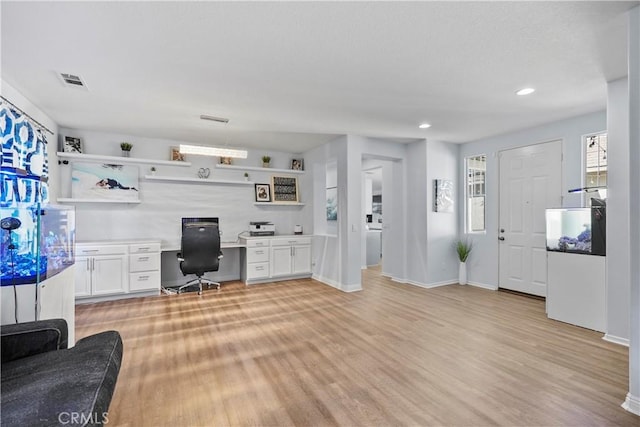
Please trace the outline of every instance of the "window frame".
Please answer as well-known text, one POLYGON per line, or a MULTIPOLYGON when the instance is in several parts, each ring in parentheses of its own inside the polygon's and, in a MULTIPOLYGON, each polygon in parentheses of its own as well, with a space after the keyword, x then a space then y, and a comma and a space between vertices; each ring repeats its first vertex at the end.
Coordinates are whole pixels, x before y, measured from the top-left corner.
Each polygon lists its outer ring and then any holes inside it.
POLYGON ((464 230, 465 234, 486 234, 487 230, 486 212, 487 180, 487 165, 488 155, 484 153, 472 155, 464 157, 464 179, 463 183, 464 187, 464 230), (471 230, 471 214, 472 206, 470 206, 470 200, 474 197, 478 197, 481 196, 484 198, 483 209, 483 226, 482 230, 471 230), (470 168, 469 164, 470 160, 476 159, 483 156, 484 160, 484 170, 475 168, 470 168), (482 182, 474 180, 479 171, 483 171, 483 178, 482 182), (475 178, 470 181, 470 174, 472 170, 475 178), (476 189, 480 190, 476 195, 476 189))

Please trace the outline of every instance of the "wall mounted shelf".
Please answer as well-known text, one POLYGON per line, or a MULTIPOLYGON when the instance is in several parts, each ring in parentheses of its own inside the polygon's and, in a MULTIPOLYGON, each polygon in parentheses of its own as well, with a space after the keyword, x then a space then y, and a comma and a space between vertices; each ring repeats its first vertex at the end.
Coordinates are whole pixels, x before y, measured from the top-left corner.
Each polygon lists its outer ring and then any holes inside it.
POLYGON ((137 204, 142 202, 139 200, 116 200, 94 199, 88 199, 66 198, 58 198, 56 202, 63 203, 100 203, 133 204, 137 204))
POLYGON ((264 206, 262 207, 269 206, 294 206, 296 207, 301 206, 305 206, 305 203, 289 203, 269 202, 255 202, 254 205, 257 206, 264 206))
POLYGON ((306 172, 303 170, 281 169, 272 168, 256 167, 248 166, 232 165, 220 164, 216 164, 215 167, 221 169, 233 170, 248 171, 271 172, 278 173, 299 174, 303 174, 306 172))
POLYGON ((109 156, 77 153, 57 152, 58 158, 82 161, 103 162, 114 164, 150 164, 154 165, 187 167, 191 166, 191 162, 148 159, 127 157, 109 156))
POLYGON ((161 176, 155 175, 146 175, 143 177, 147 180, 156 181, 180 182, 184 182, 202 184, 235 185, 246 185, 250 186, 254 185, 254 182, 250 181, 227 180, 184 177, 161 176))

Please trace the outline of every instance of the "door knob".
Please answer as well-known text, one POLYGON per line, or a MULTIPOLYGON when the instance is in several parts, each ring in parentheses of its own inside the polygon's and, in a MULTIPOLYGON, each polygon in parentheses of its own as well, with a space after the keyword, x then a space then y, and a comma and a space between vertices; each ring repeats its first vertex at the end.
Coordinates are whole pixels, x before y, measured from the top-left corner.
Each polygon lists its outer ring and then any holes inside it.
POLYGON ((503 241, 505 240, 505 238, 501 236, 498 238, 498 240, 503 241))

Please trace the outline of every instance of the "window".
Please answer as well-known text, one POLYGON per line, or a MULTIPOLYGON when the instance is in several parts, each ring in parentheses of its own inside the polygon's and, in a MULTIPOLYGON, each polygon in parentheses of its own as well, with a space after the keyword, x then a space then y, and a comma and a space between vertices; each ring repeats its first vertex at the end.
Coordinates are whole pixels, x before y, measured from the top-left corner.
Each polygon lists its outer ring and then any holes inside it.
POLYGON ((466 158, 466 184, 465 188, 466 210, 466 232, 481 232, 485 231, 485 202, 486 186, 485 182, 486 168, 486 155, 479 155, 466 158))
MULTIPOLYGON (((606 198, 607 174, 607 132, 585 136, 584 140, 585 148, 585 176, 584 187, 600 187, 599 192, 601 198, 606 198)), ((591 198, 587 197, 587 204, 591 198)))

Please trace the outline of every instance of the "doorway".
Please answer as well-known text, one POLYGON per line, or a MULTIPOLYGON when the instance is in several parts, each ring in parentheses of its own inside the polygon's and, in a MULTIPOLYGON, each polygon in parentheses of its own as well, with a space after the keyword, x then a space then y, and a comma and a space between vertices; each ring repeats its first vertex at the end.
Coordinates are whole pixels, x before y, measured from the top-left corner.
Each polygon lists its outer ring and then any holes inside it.
POLYGON ((499 287, 510 290, 546 297, 547 275, 546 241, 545 230, 545 209, 562 206, 562 141, 558 140, 499 152, 499 287))
POLYGON ((383 201, 382 193, 383 187, 383 182, 382 166, 377 166, 363 170, 364 184, 364 201, 363 201, 365 225, 364 230, 365 237, 364 239, 365 247, 363 251, 363 268, 379 267, 382 261, 383 201))

